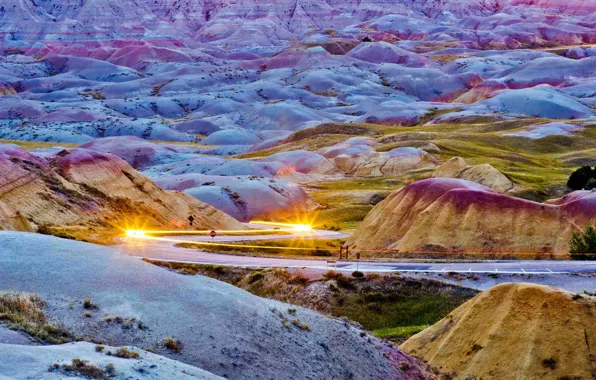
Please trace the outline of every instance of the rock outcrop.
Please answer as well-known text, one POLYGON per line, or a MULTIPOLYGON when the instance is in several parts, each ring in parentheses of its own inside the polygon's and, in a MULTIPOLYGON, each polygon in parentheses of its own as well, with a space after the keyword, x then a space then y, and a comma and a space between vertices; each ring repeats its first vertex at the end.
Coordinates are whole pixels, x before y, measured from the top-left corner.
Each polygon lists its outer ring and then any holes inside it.
POLYGON ((425 360, 445 374, 451 374, 450 378, 459 379, 475 378, 512 380, 521 379, 559 379, 566 378, 587 379, 594 378, 596 371, 596 298, 587 296, 577 296, 557 288, 523 283, 510 283, 496 286, 482 293, 458 308, 442 320, 406 341, 401 348, 408 353, 425 360))
POLYGON ((420 149, 409 147, 397 148, 387 152, 377 152, 373 147, 379 144, 373 141, 359 138, 353 138, 341 143, 320 150, 317 152, 332 161, 340 172, 357 177, 376 177, 396 175, 401 175, 413 170, 429 169, 436 166, 436 159, 426 152, 420 149))
POLYGON ((350 247, 366 256, 389 256, 399 252, 422 253, 465 253, 469 254, 492 253, 531 255, 538 254, 566 255, 569 251, 569 241, 573 232, 584 228, 589 221, 596 218, 596 192, 585 192, 575 193, 549 204, 538 203, 508 196, 476 183, 458 179, 429 179, 420 181, 393 192, 373 209, 348 241, 350 247))
POLYGON ((91 222, 95 224, 113 224, 123 227, 140 223, 146 226, 178 228, 186 226, 188 215, 194 215, 196 227, 213 228, 244 228, 238 221, 218 210, 183 193, 163 191, 147 178, 137 172, 124 161, 116 156, 78 148, 60 151, 46 157, 34 155, 14 145, 0 145, 0 226, 5 229, 30 231, 37 225, 83 225, 91 222))
POLYGON ((458 178, 478 183, 491 188, 501 193, 504 193, 513 190, 515 186, 513 182, 495 168, 489 164, 483 164, 471 167, 467 164, 463 158, 459 157, 454 157, 436 168, 432 175, 435 178, 458 178))

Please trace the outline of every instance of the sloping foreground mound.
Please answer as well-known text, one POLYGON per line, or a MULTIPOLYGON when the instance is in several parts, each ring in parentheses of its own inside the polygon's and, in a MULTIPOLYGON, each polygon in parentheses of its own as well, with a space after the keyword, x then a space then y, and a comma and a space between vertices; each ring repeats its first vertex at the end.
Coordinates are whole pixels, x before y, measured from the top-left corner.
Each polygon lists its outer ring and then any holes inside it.
POLYGON ((10 289, 17 292, 37 292, 47 303, 47 313, 76 335, 108 343, 113 346, 131 345, 154 352, 203 369, 217 375, 233 379, 273 378, 278 379, 344 379, 377 379, 428 378, 418 363, 395 348, 388 347, 344 321, 325 317, 313 311, 257 297, 236 287, 203 276, 184 276, 115 252, 109 248, 36 234, 0 231, 0 290, 10 289), (164 347, 166 336, 181 340, 182 350, 175 354, 164 347), (85 308, 86 297, 94 307, 85 308))
POLYGON ((44 156, 34 155, 15 145, 0 144, 0 229, 31 231, 42 225, 81 225, 86 223, 132 225, 135 221, 152 227, 182 227, 188 225, 187 218, 191 215, 196 218, 196 227, 242 229, 242 225, 233 218, 202 202, 182 193, 161 190, 151 181, 137 172, 124 161, 116 156, 83 149, 64 150, 44 156))
POLYGON ((481 185, 466 180, 441 178, 420 181, 394 192, 372 210, 348 242, 353 249, 369 256, 388 255, 394 252, 493 253, 522 254, 567 254, 570 250, 568 244, 573 232, 584 228, 590 220, 596 219, 596 192, 585 192, 573 194, 549 204, 542 204, 508 196, 481 185))
POLYGON ((222 379, 222 378, 192 366, 181 363, 149 352, 136 349, 130 349, 140 354, 140 359, 128 359, 107 355, 107 351, 116 352, 119 348, 105 347, 102 352, 96 352, 94 343, 78 342, 57 346, 27 346, 7 344, 0 344, 0 376, 7 376, 7 378, 53 379, 76 378, 86 379, 90 377, 83 375, 94 373, 99 379, 101 371, 107 379, 110 374, 117 378, 138 378, 141 373, 144 378, 159 379, 222 379), (79 363, 79 370, 72 371, 74 358, 75 367, 79 363), (113 364, 113 373, 109 370, 108 364, 113 364), (87 363, 77 362, 76 358, 87 363))
POLYGON ((596 379, 596 300, 592 297, 579 297, 558 288, 521 283, 497 285, 462 305, 441 321, 409 339, 400 347, 406 352, 424 359, 445 373, 454 373, 457 379, 481 378, 488 379, 596 379))

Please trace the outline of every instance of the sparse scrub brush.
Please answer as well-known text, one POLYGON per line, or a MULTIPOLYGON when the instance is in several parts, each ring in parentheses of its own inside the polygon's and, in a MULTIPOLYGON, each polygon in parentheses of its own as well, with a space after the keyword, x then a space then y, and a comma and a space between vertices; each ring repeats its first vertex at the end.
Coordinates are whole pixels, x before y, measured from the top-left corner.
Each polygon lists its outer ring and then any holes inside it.
POLYGON ((175 339, 171 337, 169 337, 164 340, 164 347, 171 351, 176 353, 180 353, 182 349, 182 342, 179 340, 175 339))
POLYGON ((118 349, 114 355, 115 356, 120 358, 131 359, 139 359, 141 355, 137 352, 130 350, 126 347, 122 347, 118 349))

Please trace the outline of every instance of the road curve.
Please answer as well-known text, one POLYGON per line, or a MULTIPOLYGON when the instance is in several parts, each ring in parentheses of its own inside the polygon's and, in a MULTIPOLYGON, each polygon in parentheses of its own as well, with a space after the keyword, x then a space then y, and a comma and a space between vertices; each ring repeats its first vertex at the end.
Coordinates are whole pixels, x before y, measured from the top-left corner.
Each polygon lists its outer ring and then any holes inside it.
MULTIPOLYGON (((344 261, 295 259, 228 255, 205 252, 197 249, 188 249, 175 247, 176 242, 189 241, 211 241, 210 236, 168 236, 164 240, 144 239, 127 239, 121 244, 115 248, 130 256, 164 261, 228 266, 270 268, 274 267, 303 268, 322 270, 332 269, 349 272, 357 270, 364 272, 381 272, 474 273, 529 274, 551 275, 577 273, 596 273, 596 261, 529 260, 510 260, 467 262, 430 262, 424 263, 418 262, 396 261, 344 261)), ((331 239, 348 237, 344 234, 330 231, 315 230, 310 232, 296 232, 291 235, 227 236, 215 237, 215 243, 221 243, 235 241, 243 241, 300 238, 324 238, 331 239)))

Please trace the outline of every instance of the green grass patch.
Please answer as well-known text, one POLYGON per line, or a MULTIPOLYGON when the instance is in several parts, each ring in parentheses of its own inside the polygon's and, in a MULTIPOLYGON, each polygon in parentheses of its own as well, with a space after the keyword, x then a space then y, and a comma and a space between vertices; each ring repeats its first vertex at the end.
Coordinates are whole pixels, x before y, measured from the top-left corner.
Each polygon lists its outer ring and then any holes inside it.
POLYGON ((391 328, 386 328, 374 330, 373 333, 376 337, 387 339, 407 339, 412 336, 422 331, 430 326, 427 325, 414 325, 412 326, 403 326, 391 328))

